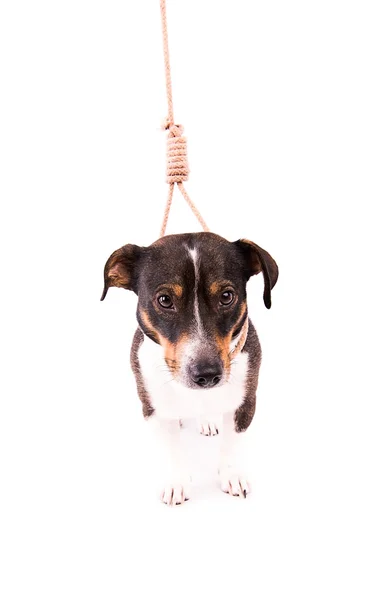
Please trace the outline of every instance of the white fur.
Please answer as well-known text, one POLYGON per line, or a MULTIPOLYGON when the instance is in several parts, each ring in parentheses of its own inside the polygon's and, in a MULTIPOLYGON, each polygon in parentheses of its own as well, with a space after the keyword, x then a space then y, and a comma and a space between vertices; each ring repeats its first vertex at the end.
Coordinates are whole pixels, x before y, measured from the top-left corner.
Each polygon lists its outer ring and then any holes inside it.
POLYGON ((221 440, 220 465, 219 472, 220 476, 221 490, 234 496, 241 496, 246 497, 250 492, 250 485, 244 473, 242 466, 244 462, 242 454, 245 450, 243 446, 245 436, 235 431, 233 414, 226 414, 223 418, 223 428, 221 440))
POLYGON ((164 482, 161 494, 161 501, 168 505, 182 504, 191 495, 191 480, 185 466, 180 440, 180 419, 197 418, 201 424, 201 432, 212 436, 217 429, 218 417, 214 420, 212 415, 223 415, 223 422, 219 428, 222 436, 219 473, 221 489, 231 495, 240 496, 250 493, 250 487, 238 457, 243 435, 235 431, 234 414, 243 401, 247 376, 248 354, 239 354, 231 366, 229 381, 219 386, 209 389, 190 389, 174 380, 165 361, 162 347, 145 336, 138 353, 141 371, 155 414, 149 421, 156 430, 159 450, 163 454, 161 463, 166 470, 163 477, 164 482))
POLYGON ((193 261, 195 277, 194 294, 194 313, 197 329, 197 333, 199 338, 203 337, 204 333, 200 316, 199 309, 198 291, 199 277, 199 259, 198 252, 195 247, 192 249, 188 248, 189 253, 191 256, 193 261))
POLYGON ((191 482, 191 478, 188 472, 181 446, 180 437, 180 426, 179 421, 159 419, 155 417, 149 420, 149 424, 152 428, 157 440, 157 447, 160 454, 160 459, 159 463, 161 466, 163 483, 160 495, 162 502, 168 505, 174 505, 181 504, 190 498, 191 482))
POLYGON ((158 417, 162 419, 202 418, 211 415, 219 415, 235 411, 242 403, 245 393, 248 358, 247 354, 239 354, 232 365, 228 382, 210 389, 191 389, 174 380, 165 362, 163 348, 145 336, 138 354, 142 375, 154 409, 158 417))

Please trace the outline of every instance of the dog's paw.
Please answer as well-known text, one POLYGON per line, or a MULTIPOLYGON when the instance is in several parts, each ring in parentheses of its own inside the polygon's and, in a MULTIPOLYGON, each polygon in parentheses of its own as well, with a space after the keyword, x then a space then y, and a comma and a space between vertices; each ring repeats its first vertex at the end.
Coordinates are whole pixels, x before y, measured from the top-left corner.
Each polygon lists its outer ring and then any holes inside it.
POLYGON ((171 479, 167 483, 163 488, 161 495, 161 501, 165 504, 169 506, 174 506, 183 504, 185 501, 189 500, 191 493, 191 478, 187 476, 183 477, 176 477, 171 479))
POLYGON ((250 484, 247 479, 243 475, 239 475, 236 471, 225 468, 220 471, 220 482, 222 491, 229 494, 233 496, 240 496, 246 498, 250 494, 251 490, 250 484))
POLYGON ((207 420, 205 419, 201 419, 199 423, 199 430, 202 435, 209 436, 213 436, 218 435, 219 432, 218 421, 214 419, 207 420))

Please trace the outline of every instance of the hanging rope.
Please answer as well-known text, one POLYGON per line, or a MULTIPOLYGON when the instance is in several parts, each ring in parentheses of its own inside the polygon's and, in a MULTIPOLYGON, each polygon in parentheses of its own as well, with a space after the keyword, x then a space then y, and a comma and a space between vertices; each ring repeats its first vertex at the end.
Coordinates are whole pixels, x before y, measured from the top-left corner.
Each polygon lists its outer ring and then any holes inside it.
MULTIPOLYGON (((188 180, 189 169, 187 158, 187 143, 186 139, 183 135, 183 126, 174 124, 174 117, 171 76, 166 9, 166 0, 160 0, 161 15, 163 36, 163 44, 168 110, 168 115, 163 128, 168 131, 167 146, 167 163, 166 180, 169 185, 169 191, 162 225, 160 233, 160 237, 164 237, 166 229, 172 201, 175 184, 177 185, 182 195, 188 204, 205 232, 209 230, 201 214, 189 196, 183 184, 183 182, 188 180)), ((249 321, 247 317, 239 335, 237 343, 230 353, 231 361, 242 351, 247 339, 249 321)))
POLYGON ((189 170, 187 158, 187 143, 186 139, 183 135, 183 126, 174 124, 174 118, 170 61, 168 41, 168 35, 166 9, 166 0, 160 0, 161 17, 163 36, 163 47, 166 81, 166 86, 168 109, 168 115, 163 128, 168 131, 167 146, 167 163, 166 180, 169 185, 169 191, 162 225, 160 233, 160 237, 164 237, 166 229, 173 197, 174 187, 176 183, 182 195, 201 225, 204 231, 209 231, 209 230, 201 214, 189 196, 183 184, 188 178, 189 170))

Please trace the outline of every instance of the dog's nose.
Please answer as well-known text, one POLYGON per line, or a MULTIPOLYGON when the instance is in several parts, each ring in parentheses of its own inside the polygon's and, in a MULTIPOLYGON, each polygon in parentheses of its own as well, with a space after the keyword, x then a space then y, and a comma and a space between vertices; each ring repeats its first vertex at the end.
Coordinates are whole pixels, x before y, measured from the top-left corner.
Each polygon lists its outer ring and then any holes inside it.
POLYGON ((200 361, 193 364, 190 368, 190 376, 193 382, 199 386, 206 388, 213 387, 219 383, 222 379, 223 369, 221 361, 217 359, 213 361, 200 361))

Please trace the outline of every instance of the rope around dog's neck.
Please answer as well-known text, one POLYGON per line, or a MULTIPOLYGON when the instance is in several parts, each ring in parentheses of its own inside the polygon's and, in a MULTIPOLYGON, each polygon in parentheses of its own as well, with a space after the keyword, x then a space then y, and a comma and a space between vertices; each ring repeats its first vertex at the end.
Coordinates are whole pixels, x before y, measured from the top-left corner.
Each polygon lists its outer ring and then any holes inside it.
POLYGON ((166 10, 166 0, 160 0, 161 15, 163 36, 163 47, 166 81, 166 85, 168 108, 168 115, 163 128, 168 131, 167 148, 167 175, 166 180, 169 185, 169 191, 162 225, 160 233, 160 238, 165 235, 168 219, 172 202, 175 183, 194 214, 200 223, 204 231, 209 231, 209 230, 201 214, 189 196, 182 182, 187 181, 189 172, 187 157, 187 143, 186 138, 182 135, 183 131, 183 126, 174 124, 174 118, 171 75, 166 10))

